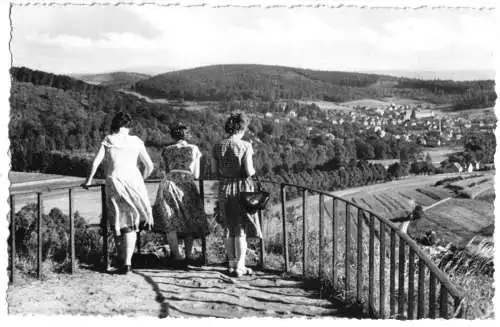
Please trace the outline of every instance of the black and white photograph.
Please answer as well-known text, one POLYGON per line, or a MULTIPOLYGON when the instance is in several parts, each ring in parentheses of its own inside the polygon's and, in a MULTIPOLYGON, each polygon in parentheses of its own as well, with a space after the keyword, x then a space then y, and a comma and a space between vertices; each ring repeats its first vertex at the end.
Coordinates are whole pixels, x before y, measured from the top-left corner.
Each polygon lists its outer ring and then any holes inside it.
POLYGON ((483 1, 431 6, 428 1, 374 1, 372 7, 365 1, 235 2, 205 2, 174 3, 146 2, 13 2, 2 6, 2 45, 8 58, 2 60, 3 117, 1 190, 6 313, 9 317, 66 316, 159 318, 306 318, 305 323, 328 319, 339 320, 495 320, 495 231, 496 77, 500 36, 497 9, 493 2, 483 1))

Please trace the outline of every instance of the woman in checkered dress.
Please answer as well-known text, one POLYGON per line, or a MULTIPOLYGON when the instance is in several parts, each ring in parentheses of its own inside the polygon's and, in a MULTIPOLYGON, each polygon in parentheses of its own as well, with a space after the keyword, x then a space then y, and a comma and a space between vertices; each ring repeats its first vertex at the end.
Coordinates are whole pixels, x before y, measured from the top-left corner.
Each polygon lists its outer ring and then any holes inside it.
POLYGON ((247 246, 246 237, 262 237, 261 229, 257 215, 248 213, 240 204, 239 195, 240 191, 254 191, 254 186, 251 178, 255 173, 252 157, 253 149, 251 143, 241 140, 248 126, 248 119, 241 113, 231 114, 225 124, 225 131, 229 136, 214 146, 215 172, 218 178, 222 180, 219 186, 217 219, 225 229, 225 241, 228 260, 228 272, 239 276, 252 273, 251 269, 245 267, 245 262, 247 246))

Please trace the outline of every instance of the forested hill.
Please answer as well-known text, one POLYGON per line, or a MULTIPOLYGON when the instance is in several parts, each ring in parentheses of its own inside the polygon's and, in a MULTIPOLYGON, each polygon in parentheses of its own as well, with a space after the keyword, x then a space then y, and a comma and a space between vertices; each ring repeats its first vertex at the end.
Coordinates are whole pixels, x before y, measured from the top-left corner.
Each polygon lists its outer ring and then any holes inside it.
MULTIPOLYGON (((106 86, 89 84, 69 76, 53 74, 21 67, 10 69, 13 80, 10 101, 11 107, 9 129, 9 136, 11 143, 11 161, 13 170, 53 172, 78 176, 85 176, 88 172, 79 168, 71 169, 70 165, 61 164, 61 166, 50 163, 48 156, 53 156, 57 153, 63 156, 75 157, 77 161, 88 157, 95 152, 102 139, 109 131, 111 119, 117 111, 127 111, 133 115, 135 122, 134 133, 140 136, 152 151, 153 155, 171 141, 168 134, 169 126, 176 121, 183 121, 195 130, 193 141, 206 149, 212 140, 204 136, 214 134, 214 124, 220 124, 215 116, 208 112, 190 112, 183 110, 175 110, 167 104, 151 104, 135 96, 122 93, 106 86)), ((222 131, 216 136, 221 137, 222 131)))
POLYGON ((337 97, 343 88, 365 88, 382 79, 398 81, 393 77, 371 74, 328 71, 321 71, 279 66, 255 65, 215 65, 171 72, 155 76, 149 79, 136 83, 136 91, 152 96, 171 98, 183 98, 187 100, 213 100, 246 99, 274 100, 278 98, 291 98, 295 99, 308 98, 321 98, 333 101, 342 101, 343 97, 337 97))
POLYGON ((148 96, 173 99, 196 100, 210 100, 214 101, 240 99, 257 99, 268 101, 282 99, 315 99, 340 102, 364 98, 380 98, 390 96, 401 96, 441 104, 457 105, 458 110, 464 107, 484 107, 493 105, 496 96, 494 90, 494 80, 457 82, 448 80, 428 80, 401 78, 385 75, 330 71, 322 71, 280 66, 254 65, 215 65, 160 74, 149 79, 139 81, 135 85, 135 90, 148 96))
POLYGON ((128 89, 132 87, 136 82, 150 78, 152 76, 144 74, 132 72, 109 72, 111 73, 93 74, 73 74, 72 77, 79 79, 87 83, 92 84, 107 86, 115 89, 119 89, 123 88, 128 89))

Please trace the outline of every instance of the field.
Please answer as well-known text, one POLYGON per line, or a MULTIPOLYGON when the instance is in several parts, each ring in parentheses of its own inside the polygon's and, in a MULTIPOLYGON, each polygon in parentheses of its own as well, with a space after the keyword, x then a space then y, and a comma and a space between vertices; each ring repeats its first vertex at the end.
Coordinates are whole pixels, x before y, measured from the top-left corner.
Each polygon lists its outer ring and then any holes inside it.
POLYGON ((434 166, 439 167, 441 162, 447 159, 449 155, 450 155, 457 152, 463 151, 463 147, 423 147, 422 152, 426 157, 427 153, 431 156, 432 163, 434 166))
POLYGON ((494 107, 487 107, 489 108, 477 109, 472 109, 458 110, 454 111, 446 108, 438 111, 440 113, 448 117, 462 117, 470 120, 475 119, 481 119, 488 118, 496 120, 494 107))
POLYGON ((386 101, 389 103, 393 103, 396 105, 412 105, 410 106, 420 105, 425 107, 430 105, 430 106, 434 107, 435 105, 428 102, 417 100, 404 98, 394 97, 387 97, 389 98, 384 98, 384 101, 386 101))
POLYGON ((384 107, 390 104, 389 102, 372 99, 363 99, 359 100, 356 100, 340 103, 340 105, 348 107, 353 107, 357 106, 366 107, 384 107))
POLYGON ((336 102, 322 101, 315 101, 297 100, 298 103, 303 104, 309 105, 310 104, 316 104, 320 109, 328 111, 329 110, 335 110, 350 111, 354 110, 352 108, 344 105, 335 103, 336 102))
MULTIPOLYGON (((465 246, 472 238, 479 235, 488 227, 494 225, 494 207, 492 203, 488 203, 484 201, 469 199, 462 199, 454 198, 428 210, 424 220, 416 223, 415 227, 422 231, 427 230, 435 231, 443 244, 451 243, 461 247, 465 246)), ((483 235, 487 237, 493 235, 483 235)))
POLYGON ((9 179, 12 184, 34 185, 28 183, 36 183, 40 184, 42 182, 49 181, 53 183, 55 182, 68 181, 72 181, 81 180, 81 178, 49 174, 39 173, 32 173, 18 172, 10 171, 9 174, 9 179))

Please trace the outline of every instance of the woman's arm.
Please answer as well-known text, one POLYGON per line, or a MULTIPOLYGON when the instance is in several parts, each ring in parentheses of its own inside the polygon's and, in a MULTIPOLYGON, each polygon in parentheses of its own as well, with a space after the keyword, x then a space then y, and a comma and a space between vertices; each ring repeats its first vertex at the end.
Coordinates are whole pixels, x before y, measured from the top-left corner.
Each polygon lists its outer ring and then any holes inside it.
POLYGON ((250 145, 247 151, 244 156, 244 165, 245 171, 248 177, 252 177, 256 172, 254 168, 253 161, 253 149, 251 145, 250 145))
POLYGON ((84 184, 84 186, 88 186, 92 184, 92 180, 99 166, 103 160, 105 155, 105 148, 102 144, 96 155, 93 161, 91 171, 89 175, 84 184))
POLYGON ((145 179, 150 176, 153 170, 154 166, 154 165, 146 149, 142 140, 140 140, 139 144, 139 158, 144 165, 145 168, 143 174, 143 178, 145 179))

